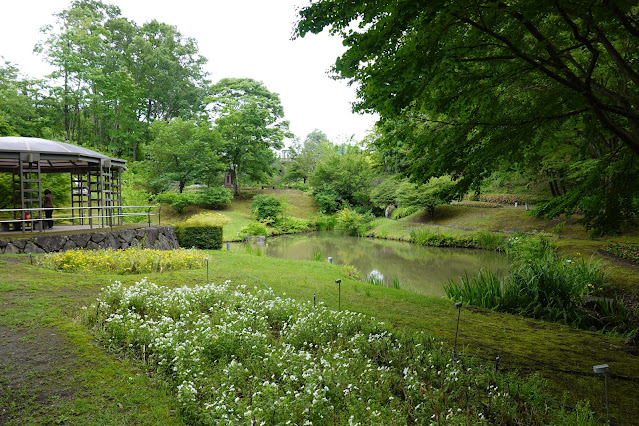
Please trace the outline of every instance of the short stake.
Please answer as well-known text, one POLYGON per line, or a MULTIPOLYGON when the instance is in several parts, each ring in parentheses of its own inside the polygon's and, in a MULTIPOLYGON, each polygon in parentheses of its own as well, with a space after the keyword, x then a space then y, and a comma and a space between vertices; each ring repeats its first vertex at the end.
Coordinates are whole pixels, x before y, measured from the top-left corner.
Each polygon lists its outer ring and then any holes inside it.
POLYGON ((462 306, 462 302, 456 302, 454 306, 458 311, 458 315, 456 331, 454 345, 453 355, 453 359, 457 360, 456 351, 456 347, 458 334, 460 318, 461 310, 462 306))

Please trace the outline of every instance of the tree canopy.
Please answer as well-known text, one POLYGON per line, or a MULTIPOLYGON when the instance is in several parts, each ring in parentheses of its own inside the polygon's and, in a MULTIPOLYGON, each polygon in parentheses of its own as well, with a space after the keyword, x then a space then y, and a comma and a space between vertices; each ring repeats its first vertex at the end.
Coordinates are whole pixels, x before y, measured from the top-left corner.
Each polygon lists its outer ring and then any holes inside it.
POLYGON ((223 167, 220 160, 215 154, 218 148, 219 140, 215 131, 211 129, 208 122, 185 121, 178 117, 168 122, 160 120, 155 121, 151 127, 151 131, 155 138, 147 146, 147 163, 154 186, 166 187, 169 182, 178 182, 180 194, 188 183, 198 181, 207 184, 211 182, 211 177, 217 174, 223 167))
POLYGON ((187 118, 199 115, 203 112, 206 82, 202 66, 207 60, 199 55, 195 40, 183 37, 174 26, 152 21, 140 26, 121 16, 120 8, 95 0, 74 0, 69 7, 56 15, 57 23, 41 29, 46 38, 36 48, 55 69, 51 76, 55 85, 54 92, 61 100, 64 126, 61 138, 81 145, 85 144, 136 160, 140 144, 149 140, 148 126, 156 119, 168 120, 179 116, 187 118))
POLYGON ((590 210, 590 224, 612 221, 617 206, 627 197, 628 170, 636 170, 639 151, 639 70, 636 59, 639 55, 639 9, 635 2, 622 0, 598 2, 566 1, 448 1, 400 0, 389 2, 319 0, 300 10, 296 36, 319 32, 326 28, 343 38, 346 51, 336 61, 334 69, 336 76, 357 84, 359 100, 354 109, 379 112, 382 124, 393 136, 380 139, 381 145, 408 147, 407 173, 422 182, 447 173, 456 179, 458 194, 464 193, 505 162, 521 162, 535 167, 557 165, 556 152, 570 153, 575 162, 566 165, 575 173, 571 189, 545 211, 555 213, 580 208, 590 210), (603 192, 593 207, 585 201, 596 177, 603 192))
POLYGON ((245 177, 258 180, 273 172, 271 165, 275 159, 274 149, 281 149, 285 137, 293 137, 288 128, 289 122, 283 120, 284 112, 278 94, 270 92, 263 83, 248 78, 226 78, 212 86, 209 107, 222 140, 222 144, 219 152, 228 165, 234 179, 235 193, 240 194, 240 178, 245 177))
POLYGON ((290 180, 302 179, 304 184, 313 172, 323 153, 332 149, 331 144, 325 133, 320 130, 316 129, 309 133, 302 144, 297 143, 292 146, 292 154, 290 163, 286 172, 286 178, 290 180))

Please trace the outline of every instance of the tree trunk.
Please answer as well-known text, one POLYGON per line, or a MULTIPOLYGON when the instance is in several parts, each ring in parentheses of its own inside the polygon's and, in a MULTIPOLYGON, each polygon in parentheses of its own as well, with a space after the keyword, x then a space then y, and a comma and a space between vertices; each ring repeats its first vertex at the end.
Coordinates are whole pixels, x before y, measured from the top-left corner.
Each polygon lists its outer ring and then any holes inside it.
POLYGON ((240 194, 240 190, 238 174, 234 169, 233 176, 234 174, 234 189, 235 195, 239 195, 240 194))
POLYGON ((554 184, 554 180, 550 178, 549 183, 550 188, 553 198, 558 196, 558 194, 554 184))
POLYGON ((64 124, 64 128, 66 140, 71 140, 70 127, 69 107, 68 98, 68 74, 65 69, 64 76, 64 89, 63 108, 64 124))

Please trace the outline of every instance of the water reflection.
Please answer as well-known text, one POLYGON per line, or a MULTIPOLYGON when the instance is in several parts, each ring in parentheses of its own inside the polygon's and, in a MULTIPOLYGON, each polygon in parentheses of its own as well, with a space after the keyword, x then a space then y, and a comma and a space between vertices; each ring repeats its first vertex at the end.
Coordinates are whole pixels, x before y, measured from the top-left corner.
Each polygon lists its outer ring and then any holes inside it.
POLYGON ((363 279, 370 277, 383 280, 386 285, 393 287, 393 280, 398 280, 402 286, 409 286, 422 293, 440 297, 445 295, 441 285, 451 279, 456 279, 467 271, 471 274, 483 268, 497 272, 507 270, 509 266, 506 256, 499 253, 482 250, 424 247, 405 242, 349 237, 330 232, 269 238, 266 246, 263 250, 264 254, 271 257, 305 260, 312 260, 319 252, 324 262, 329 257, 333 257, 333 263, 352 265, 360 271, 363 279))

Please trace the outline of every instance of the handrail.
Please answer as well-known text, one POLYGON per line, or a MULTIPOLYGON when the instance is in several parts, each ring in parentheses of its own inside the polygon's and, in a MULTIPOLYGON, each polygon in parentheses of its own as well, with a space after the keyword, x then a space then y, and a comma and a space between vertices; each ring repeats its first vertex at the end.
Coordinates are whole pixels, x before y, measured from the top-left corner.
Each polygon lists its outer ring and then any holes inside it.
MULTIPOLYGON (((19 212, 20 219, 0 219, 0 225, 3 231, 9 231, 9 226, 19 224, 20 231, 25 232, 28 230, 22 225, 26 223, 31 223, 30 231, 35 231, 34 226, 35 223, 40 224, 45 221, 77 220, 88 221, 91 230, 94 226, 93 220, 97 220, 97 227, 113 227, 113 219, 137 216, 143 216, 147 217, 147 223, 150 228, 151 224, 151 216, 158 216, 158 227, 160 224, 161 205, 146 206, 111 206, 61 207, 47 208, 43 207, 37 208, 11 209, 0 209, 0 213, 14 213, 19 212), (71 210, 71 214, 58 214, 54 217, 49 218, 43 217, 42 212, 50 210, 57 212, 71 210), (125 212, 124 209, 146 209, 146 212, 125 212), (78 216, 74 215, 74 211, 88 211, 89 214, 78 216), (35 212, 40 213, 37 217, 26 218, 25 212, 32 216, 35 212), (110 219, 109 224, 104 220, 99 219, 110 219), (157 207, 157 212, 151 211, 157 207)), ((46 231, 46 229, 39 229, 36 231, 46 231)), ((37 225, 41 228, 45 227, 37 225)))

